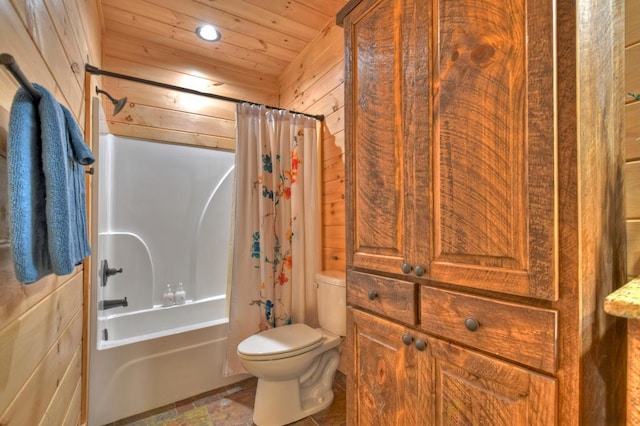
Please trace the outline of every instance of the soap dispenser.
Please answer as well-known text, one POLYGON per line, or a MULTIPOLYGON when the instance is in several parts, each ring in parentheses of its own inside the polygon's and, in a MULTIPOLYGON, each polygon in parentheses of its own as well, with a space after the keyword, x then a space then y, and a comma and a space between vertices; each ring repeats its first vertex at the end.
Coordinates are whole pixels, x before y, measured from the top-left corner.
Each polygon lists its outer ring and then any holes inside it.
POLYGON ((186 301, 186 293, 183 287, 183 283, 179 283, 178 288, 175 293, 175 304, 178 305, 184 304, 186 301))
POLYGON ((172 290, 171 291, 171 287, 168 283, 166 290, 163 294, 163 306, 168 307, 168 306, 172 306, 174 303, 174 294, 172 290))

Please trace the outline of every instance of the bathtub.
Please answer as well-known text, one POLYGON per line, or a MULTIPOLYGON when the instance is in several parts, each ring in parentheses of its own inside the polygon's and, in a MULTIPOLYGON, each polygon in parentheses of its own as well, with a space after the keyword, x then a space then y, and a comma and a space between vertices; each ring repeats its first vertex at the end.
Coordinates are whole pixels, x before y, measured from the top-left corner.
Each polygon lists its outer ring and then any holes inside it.
POLYGON ((226 295, 220 295, 197 301, 188 300, 185 304, 166 307, 158 305, 150 309, 122 313, 108 314, 111 310, 103 311, 103 315, 98 317, 98 337, 97 349, 102 350, 163 337, 207 327, 213 327, 229 322, 226 313, 226 295))
POLYGON ((181 400, 250 377, 246 375, 222 377, 222 366, 226 349, 228 322, 226 315, 226 297, 220 296, 179 306, 161 307, 139 311, 98 316, 97 326, 92 333, 97 343, 91 350, 89 397, 89 426, 99 426, 181 400), (109 339, 103 340, 105 328, 109 339))
POLYGON ((93 98, 93 146, 97 159, 92 180, 91 239, 91 269, 88 419, 89 426, 100 426, 242 380, 249 375, 224 377, 222 372, 226 352, 228 324, 226 295, 233 184, 234 153, 127 138, 109 134, 98 100, 93 98), (169 284, 175 290, 178 282, 183 284, 189 302, 180 306, 161 307, 163 293, 169 284), (129 306, 103 310, 96 309, 100 301, 126 298, 129 306), (106 259, 110 268, 123 270, 103 280, 102 269, 106 259))

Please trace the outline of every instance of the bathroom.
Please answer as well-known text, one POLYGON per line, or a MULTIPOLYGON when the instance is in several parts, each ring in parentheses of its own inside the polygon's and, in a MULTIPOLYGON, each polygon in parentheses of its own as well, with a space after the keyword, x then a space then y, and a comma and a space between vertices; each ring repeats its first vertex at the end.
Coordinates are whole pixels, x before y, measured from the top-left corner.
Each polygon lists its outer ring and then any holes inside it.
MULTIPOLYGON (((66 0, 55 5, 51 2, 4 2, 0 8, 1 25, 7 32, 1 37, 0 50, 12 54, 27 78, 49 88, 73 113, 89 141, 99 125, 108 126, 109 133, 138 140, 157 141, 166 146, 200 146, 211 151, 232 152, 235 144, 235 103, 228 102, 105 76, 84 75, 84 63, 101 69, 252 102, 325 115, 322 127, 323 189, 323 243, 321 247, 324 269, 345 270, 344 238, 343 125, 343 30, 335 25, 335 14, 345 1, 319 2, 316 10, 300 2, 293 4, 309 17, 300 22, 286 16, 285 10, 264 10, 264 16, 284 15, 281 22, 293 28, 288 36, 268 28, 265 19, 258 14, 260 2, 243 2, 240 11, 234 1, 222 6, 224 21, 231 30, 222 36, 230 42, 221 53, 211 44, 197 40, 193 30, 207 20, 193 18, 210 7, 195 1, 186 6, 183 2, 111 2, 66 0), (184 39, 165 38, 174 48, 164 47, 161 40, 144 40, 129 33, 137 27, 153 29, 154 25, 184 39), (106 96, 95 92, 96 86, 119 99, 126 96, 129 100, 123 110, 113 116, 113 107, 106 96), (250 38, 229 18, 237 13, 249 13, 246 33, 257 32, 263 37, 250 38), (105 122, 92 126, 92 98, 102 102, 105 122), (157 12, 154 19, 138 25, 127 25, 126 20, 146 11, 157 12), (263 39, 267 49, 276 51, 275 57, 262 53, 259 38, 263 39), (224 56, 232 63, 222 66, 218 60, 224 56), (252 64, 256 71, 244 71, 241 66, 252 64), (251 48, 236 48, 237 43, 251 44, 251 48), (182 14, 167 11, 174 5, 182 14), (50 29, 57 37, 45 36, 50 29)), ((89 319, 84 319, 83 307, 96 301, 100 291, 85 293, 81 266, 67 277, 48 276, 36 285, 23 286, 8 278, 3 284, 4 293, 14 295, 3 311, 3 328, 10 342, 20 342, 19 348, 33 346, 27 325, 30 318, 59 314, 62 325, 42 331, 48 334, 37 345, 43 347, 28 357, 18 352, 5 365, 11 365, 10 385, 4 388, 0 411, 20 425, 37 423, 56 406, 68 423, 86 422, 91 391, 87 379, 92 352, 119 354, 124 346, 99 350, 82 344, 83 339, 89 340, 89 319), (20 392, 25 383, 37 383, 39 407, 28 412, 17 408, 31 393, 20 392), (32 376, 32 371, 50 371, 49 365, 59 365, 51 377, 32 376), (56 344, 60 352, 48 350, 56 344)), ((18 84, 2 67, 0 122, 5 139, 12 99, 18 84)), ((192 330, 181 334, 179 346, 215 346, 224 336, 192 330)), ((208 377, 215 366, 212 362, 191 389, 191 396, 202 392, 219 378, 208 377)), ((173 369, 193 377, 188 369, 197 359, 181 358, 177 352, 170 360, 173 369)), ((160 339, 148 340, 158 353, 169 352, 160 339)), ((113 292, 124 274, 133 272, 125 267, 123 273, 110 276, 113 292)), ((133 293, 124 292, 108 298, 134 300, 133 293)), ((127 374, 105 371, 107 381, 127 374)), ((85 270, 100 270, 100 264, 86 263, 85 270)), ((9 250, 4 249, 5 267, 10 267, 9 250)), ((117 269, 123 267, 116 259, 108 266, 117 269)), ((166 282, 175 286, 183 277, 166 282)), ((194 292, 187 289, 187 301, 194 292)), ((112 313, 123 308, 114 308, 105 312, 112 313)), ((136 399, 146 399, 140 392, 136 399)))
MULTIPOLYGON (((100 125, 93 123, 94 98, 100 99, 104 110, 104 122, 110 134, 168 144, 204 147, 227 152, 234 150, 234 104, 106 76, 85 74, 84 65, 209 93, 315 114, 322 114, 322 243, 321 247, 322 269, 345 271, 347 261, 345 235, 345 90, 344 29, 335 24, 335 15, 348 1, 342 0, 271 2, 254 0, 207 2, 200 0, 65 0, 60 2, 11 0, 0 3, 0 51, 12 54, 29 80, 47 86, 70 110, 90 141, 100 125), (228 32, 223 33, 224 47, 217 48, 193 38, 195 28, 211 17, 210 7, 217 8, 228 32), (129 101, 117 115, 105 95, 96 95, 97 86, 119 99, 126 96, 129 101)), ((16 281, 12 269, 7 227, 0 228, 0 286, 4 295, 0 311, 0 347, 11 349, 0 353, 1 364, 0 424, 85 424, 90 405, 89 375, 92 355, 89 306, 98 301, 98 292, 92 292, 90 271, 99 271, 99 259, 92 259, 65 276, 47 276, 34 285, 24 286, 16 281)), ((6 143, 11 102, 19 83, 0 66, 0 142, 6 143)), ((627 185, 638 181, 636 147, 637 103, 630 103, 626 141, 628 154, 627 185)), ((638 230, 635 212, 629 211, 627 276, 639 275, 637 256, 638 230)), ((216 341, 218 336, 201 337, 196 329, 182 333, 180 346, 189 347, 216 341)), ((627 16, 640 16, 636 0, 627 0, 627 16)), ((635 58, 639 43, 627 42, 628 58, 635 58)), ((637 36, 640 24, 633 17, 625 25, 637 36)), ((637 74, 628 73, 630 91, 639 85, 637 74)), ((183 368, 188 360, 170 361, 175 369, 183 368)), ((194 385, 194 395, 209 384, 204 377, 202 384, 194 385)), ((132 296, 123 293, 108 296, 115 299, 132 296)), ((100 352, 119 350, 116 346, 100 352)), ((180 277, 169 283, 176 286, 180 277)), ((114 275, 112 283, 122 276, 114 275)), ((123 267, 115 262, 110 267, 123 267)))

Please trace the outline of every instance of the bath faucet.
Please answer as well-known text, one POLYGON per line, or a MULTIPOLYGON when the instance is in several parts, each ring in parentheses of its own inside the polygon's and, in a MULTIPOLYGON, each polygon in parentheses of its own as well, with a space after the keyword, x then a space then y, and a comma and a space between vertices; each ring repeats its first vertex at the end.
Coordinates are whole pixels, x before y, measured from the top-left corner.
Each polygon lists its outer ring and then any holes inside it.
POLYGON ((127 297, 123 298, 125 299, 102 300, 98 302, 98 309, 101 310, 105 310, 113 308, 123 306, 121 307, 126 307, 128 306, 127 297))

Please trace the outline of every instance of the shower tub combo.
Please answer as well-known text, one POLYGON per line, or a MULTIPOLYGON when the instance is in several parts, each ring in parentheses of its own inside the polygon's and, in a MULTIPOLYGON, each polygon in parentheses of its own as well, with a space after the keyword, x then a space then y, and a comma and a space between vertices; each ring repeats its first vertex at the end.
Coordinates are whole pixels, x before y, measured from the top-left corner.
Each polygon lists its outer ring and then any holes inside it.
POLYGON ((247 376, 222 377, 227 335, 227 277, 231 219, 231 206, 234 153, 151 142, 101 134, 97 145, 98 159, 93 183, 94 195, 92 249, 92 268, 93 272, 91 346, 89 365, 89 426, 102 425, 237 381, 247 376), (186 292, 186 304, 163 307, 163 296, 168 284, 174 291, 181 282, 186 292))

